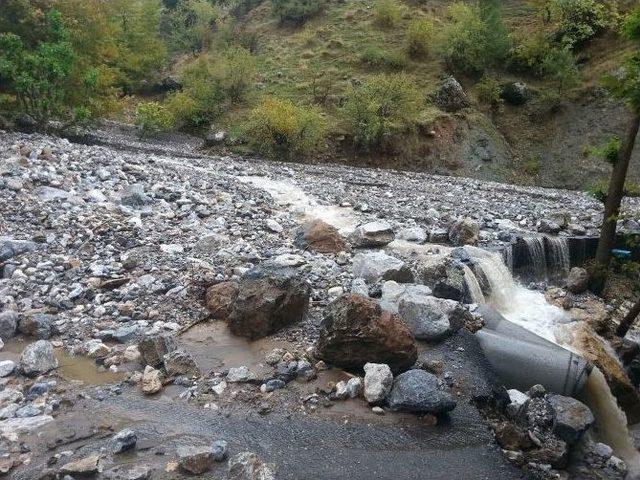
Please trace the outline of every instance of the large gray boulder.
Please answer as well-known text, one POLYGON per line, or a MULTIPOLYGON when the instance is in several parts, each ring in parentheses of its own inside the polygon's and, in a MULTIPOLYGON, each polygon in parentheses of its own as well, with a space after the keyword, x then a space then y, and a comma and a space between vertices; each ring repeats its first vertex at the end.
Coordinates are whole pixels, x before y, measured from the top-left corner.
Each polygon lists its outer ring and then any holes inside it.
POLYGON ((559 395, 549 395, 547 399, 555 411, 553 430, 559 437, 569 444, 575 444, 582 436, 594 423, 595 419, 590 409, 583 403, 573 398, 559 395))
POLYGON ((8 310, 0 313, 0 338, 7 339, 12 338, 15 334, 17 329, 18 319, 18 315, 15 311, 8 310))
POLYGON ((472 245, 476 245, 479 239, 479 235, 480 231, 478 223, 474 220, 469 218, 463 218, 453 223, 449 230, 448 235, 450 241, 454 246, 472 245))
POLYGON ((435 94, 434 99, 436 105, 442 110, 450 112, 456 112, 471 105, 460 83, 453 77, 448 77, 443 82, 435 94))
POLYGON ((463 264, 458 261, 450 257, 434 255, 422 258, 417 267, 418 271, 418 280, 425 285, 431 288, 434 296, 459 301, 464 301, 468 299, 468 290, 466 284, 463 264))
POLYGON ((311 288, 307 281, 294 268, 258 267, 246 272, 239 283, 238 293, 228 320, 228 324, 231 332, 237 335, 253 339, 261 338, 273 333, 284 327, 302 320, 307 313, 311 288))
POLYGON ((423 370, 418 370, 414 369, 401 374, 396 377, 394 381, 393 386, 388 398, 389 405, 392 410, 399 411, 406 411, 420 413, 442 414, 452 410, 456 407, 456 402, 450 394, 441 389, 438 379, 434 375, 423 370))
POLYGON ((395 239, 395 234, 390 224, 385 221, 374 221, 358 226, 350 236, 350 240, 353 246, 358 248, 377 247, 384 246, 391 242, 395 239))
POLYGON ((53 346, 50 341, 40 340, 27 346, 23 351, 20 358, 20 367, 25 375, 33 377, 46 373, 58 367, 58 362, 55 356, 53 346))
POLYGON ((448 311, 453 309, 455 301, 441 299, 431 296, 418 295, 405 293, 400 299, 398 310, 399 315, 409 327, 416 339, 430 341, 438 341, 448 336, 452 331, 452 326, 448 315, 448 311), (454 304, 450 306, 445 303, 450 302, 454 304))
POLYGON ((573 267, 570 271, 567 279, 566 286, 569 291, 575 294, 582 293, 587 290, 589 283, 589 275, 586 269, 579 267, 573 267))
POLYGON ((31 314, 26 314, 20 318, 18 325, 19 331, 25 335, 41 339, 48 339, 54 334, 55 328, 54 322, 55 320, 55 316, 42 313, 29 313, 31 314))
POLYGON ((355 277, 363 278, 369 283, 374 283, 380 280, 393 280, 402 283, 412 282, 414 278, 413 274, 408 266, 402 260, 387 254, 381 251, 373 251, 375 252, 359 253, 354 256, 352 268, 355 277))
POLYGON ((178 463, 181 469, 191 474, 200 475, 208 471, 213 467, 214 461, 213 451, 211 446, 182 446, 177 448, 178 459, 178 463))

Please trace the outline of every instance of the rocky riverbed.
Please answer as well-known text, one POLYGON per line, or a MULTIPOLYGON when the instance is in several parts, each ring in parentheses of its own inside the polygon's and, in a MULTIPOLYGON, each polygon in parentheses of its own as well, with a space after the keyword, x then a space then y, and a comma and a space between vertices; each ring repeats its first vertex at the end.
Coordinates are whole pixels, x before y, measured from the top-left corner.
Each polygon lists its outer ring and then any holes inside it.
MULTIPOLYGON (((552 429, 552 397, 540 391, 529 393, 531 412, 525 408, 519 429, 538 432, 534 440, 494 438, 489 428, 509 421, 506 404, 495 401, 494 380, 472 335, 483 323, 471 306, 481 293, 469 288, 467 266, 448 255, 456 247, 472 244, 491 248, 509 244, 515 234, 593 235, 601 219, 601 204, 583 193, 523 187, 429 175, 328 165, 300 165, 200 155, 191 142, 166 145, 104 135, 101 146, 78 145, 56 137, 0 132, 0 346, 0 471, 14 478, 174 478, 211 473, 235 479, 272 478, 422 478, 427 470, 430 478, 515 478, 532 474, 546 479, 565 474, 571 446, 590 424, 565 441, 552 429)), ((593 444, 581 466, 620 479, 626 471, 625 463, 593 444)), ((627 201, 621 227, 637 231, 640 211, 637 201, 627 201)))

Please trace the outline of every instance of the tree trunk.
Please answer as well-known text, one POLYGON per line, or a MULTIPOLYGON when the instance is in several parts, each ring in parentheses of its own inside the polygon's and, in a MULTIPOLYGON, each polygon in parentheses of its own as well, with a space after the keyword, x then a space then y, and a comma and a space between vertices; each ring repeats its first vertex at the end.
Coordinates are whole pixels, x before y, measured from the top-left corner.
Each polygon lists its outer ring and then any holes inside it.
POLYGON ((623 319, 616 330, 616 334, 620 337, 624 337, 637 318, 640 314, 640 298, 631 308, 627 315, 623 319))
POLYGON ((631 122, 626 133, 611 174, 605 205, 603 221, 592 272, 592 288, 597 291, 601 291, 605 283, 611 256, 611 251, 614 245, 616 231, 616 227, 620 206, 624 192, 624 187, 628 168, 640 126, 640 112, 634 110, 631 122))

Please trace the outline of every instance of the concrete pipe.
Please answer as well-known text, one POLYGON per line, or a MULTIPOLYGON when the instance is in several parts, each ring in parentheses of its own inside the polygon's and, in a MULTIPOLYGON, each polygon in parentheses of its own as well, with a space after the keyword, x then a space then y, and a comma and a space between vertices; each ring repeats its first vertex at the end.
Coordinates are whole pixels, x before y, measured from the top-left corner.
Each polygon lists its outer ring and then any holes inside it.
POLYGON ((484 306, 480 308, 485 320, 485 327, 476 333, 482 349, 490 365, 508 388, 515 388, 525 391, 535 384, 542 384, 548 391, 569 396, 575 396, 583 389, 592 367, 585 359, 507 320, 494 310, 484 306))

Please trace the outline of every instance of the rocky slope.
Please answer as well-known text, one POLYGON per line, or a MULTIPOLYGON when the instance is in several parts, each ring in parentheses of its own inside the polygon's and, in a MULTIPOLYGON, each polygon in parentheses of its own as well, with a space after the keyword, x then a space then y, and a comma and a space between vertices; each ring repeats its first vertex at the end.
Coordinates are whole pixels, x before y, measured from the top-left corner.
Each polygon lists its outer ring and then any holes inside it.
MULTIPOLYGON (((419 477, 425 468, 432 468, 432 479, 452 476, 518 478, 522 473, 501 457, 472 401, 480 390, 488 391, 493 381, 471 337, 475 319, 458 301, 435 299, 427 286, 386 297, 380 286, 383 280, 412 281, 415 274, 424 280, 430 270, 421 264, 422 257, 451 248, 424 241, 468 243, 469 238, 483 246, 504 245, 512 234, 559 228, 561 234, 596 232, 602 210, 596 201, 581 193, 384 170, 367 170, 335 165, 302 165, 199 155, 191 143, 147 144, 98 132, 96 137, 111 146, 88 146, 53 137, 0 132, 0 336, 6 345, 1 352, 0 428, 5 453, 0 459, 0 467, 17 478, 53 478, 59 474, 98 474, 108 478, 172 478, 179 473, 222 469, 213 440, 225 439, 230 445, 229 478, 256 478, 233 473, 249 469, 270 476, 273 467, 238 452, 254 449, 266 461, 276 463, 281 478, 298 478, 310 468, 321 478, 419 477), (372 407, 361 398, 368 380, 325 366, 322 352, 313 352, 318 338, 334 354, 350 333, 360 338, 372 331, 390 343, 371 344, 370 357, 344 362, 349 369, 372 360, 404 368, 416 361, 432 373, 396 379, 388 403, 372 407), (406 332, 407 326, 392 311, 425 307, 424 292, 440 318, 426 330, 406 332), (112 440, 112 433, 135 424, 140 445, 133 459, 110 451, 123 442, 135 442, 127 432, 112 440), (326 221, 326 237, 299 232, 302 223, 314 218, 326 221), (341 297, 344 305, 329 302, 347 292, 378 296, 389 302, 383 311, 374 301, 358 295, 341 297), (370 321, 351 333, 353 312, 365 312, 370 321), (206 288, 227 282, 226 294, 207 295, 208 310, 204 304, 206 288), (230 334, 219 320, 228 317, 233 333, 262 340, 247 343, 230 334), (427 399, 411 398, 414 383, 435 395, 427 399), (422 412, 421 420, 408 413, 381 415, 387 408, 422 412), (340 243, 346 236, 352 244, 372 248, 361 253, 340 243), (412 334, 435 343, 414 346, 412 334), (338 336, 330 325, 347 325, 338 336), (344 407, 340 399, 361 397, 344 407), (284 277, 269 273, 272 269, 289 272, 284 277), (390 351, 399 352, 393 357, 376 358, 390 351)), ((638 216, 638 202, 628 201, 624 209, 638 216)))

